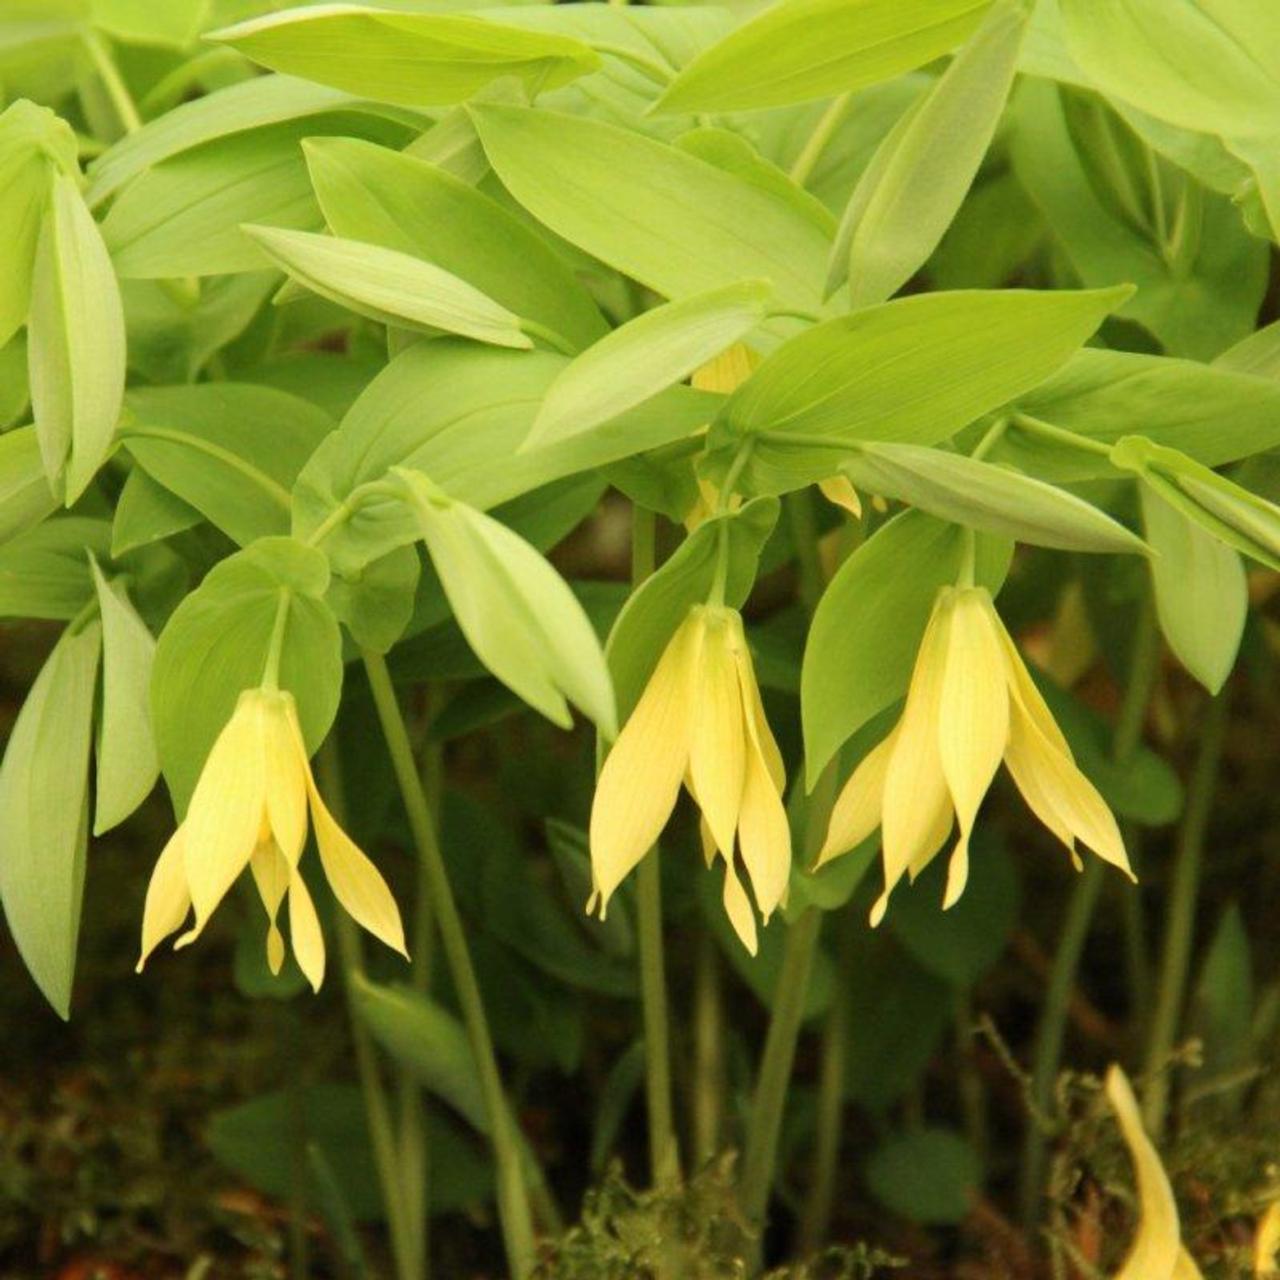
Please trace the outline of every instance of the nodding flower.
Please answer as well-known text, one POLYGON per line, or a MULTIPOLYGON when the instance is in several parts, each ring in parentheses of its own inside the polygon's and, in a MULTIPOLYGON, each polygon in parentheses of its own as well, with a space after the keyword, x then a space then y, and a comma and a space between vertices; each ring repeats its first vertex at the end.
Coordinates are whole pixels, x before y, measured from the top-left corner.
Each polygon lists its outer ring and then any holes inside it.
POLYGON ((381 874, 334 820, 316 787, 292 694, 279 689, 257 688, 245 690, 207 757, 185 817, 164 848, 153 871, 145 902, 139 972, 160 941, 179 929, 194 909, 194 923, 174 944, 179 948, 194 942, 236 879, 249 867, 268 918, 266 946, 269 968, 279 973, 286 947, 276 919, 287 896, 291 943, 300 967, 314 989, 320 989, 325 967, 325 947, 316 911, 298 867, 308 834, 308 808, 323 870, 338 903, 362 926, 400 954, 406 954, 403 929, 397 905, 381 874))
POLYGON ((1078 870, 1077 840, 1133 878, 1117 823, 1105 801, 1076 765, 1069 746, 1002 623, 985 587, 945 587, 940 591, 920 645, 901 718, 890 734, 861 761, 838 797, 817 866, 857 846, 881 827, 885 886, 870 915, 873 925, 883 920, 890 893, 905 873, 913 880, 942 849, 955 823, 960 831, 950 857, 944 907, 952 906, 962 894, 968 878, 970 840, 978 810, 1002 760, 1032 811, 1067 848, 1078 870))
POLYGON ((724 859, 724 907, 742 943, 754 954, 757 943, 755 915, 736 868, 735 845, 765 923, 785 897, 791 865, 791 838, 782 797, 785 775, 780 753, 766 720, 740 614, 719 604, 694 606, 667 645, 643 693, 605 761, 595 794, 589 830, 594 886, 589 909, 598 906, 602 916, 612 893, 652 847, 674 809, 683 783, 703 814, 703 844, 709 867, 718 853, 724 859))

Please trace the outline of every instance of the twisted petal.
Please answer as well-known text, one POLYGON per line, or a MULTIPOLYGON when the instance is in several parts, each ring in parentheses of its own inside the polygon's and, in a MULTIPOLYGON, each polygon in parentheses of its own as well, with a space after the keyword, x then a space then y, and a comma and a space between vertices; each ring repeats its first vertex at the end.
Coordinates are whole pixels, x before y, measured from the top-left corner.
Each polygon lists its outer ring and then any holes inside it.
POLYGON ((159 943, 181 926, 192 906, 187 884, 183 850, 184 838, 183 828, 179 826, 174 832, 160 854, 149 882, 144 908, 140 956, 136 968, 140 973, 146 961, 159 943))
POLYGON ((694 679, 689 734, 689 765, 690 785, 718 847, 731 858, 743 795, 746 754, 743 701, 739 683, 727 610, 706 609, 702 614, 705 628, 694 679))
POLYGON ((196 916, 194 927, 180 940, 183 945, 195 939, 232 884, 248 864, 258 841, 266 806, 263 710, 257 691, 242 695, 233 715, 215 742, 198 781, 184 823, 184 860, 187 881, 196 916))
POLYGON ((754 956, 758 949, 757 929, 753 910, 748 896, 737 875, 732 859, 725 858, 725 875, 722 899, 725 911, 734 929, 747 951, 754 956))
POLYGON ((883 794, 888 767, 898 732, 897 726, 861 760, 842 789, 833 808, 825 841, 814 866, 814 870, 861 844, 881 823, 883 794))
POLYGON ((325 950, 323 937, 314 905, 302 877, 295 867, 291 872, 288 896, 291 943, 300 968, 314 990, 318 992, 323 981, 325 966, 325 950))
POLYGON ((1143 1128, 1136 1100, 1127 1077, 1118 1066, 1112 1065, 1106 1075, 1106 1092, 1134 1165, 1139 1202, 1139 1219, 1137 1231, 1125 1261, 1112 1280, 1175 1280, 1181 1251, 1179 1218, 1173 1192, 1156 1150, 1143 1128))
POLYGON ((999 766, 1009 734, 1009 717, 1006 662, 990 596, 982 587, 956 590, 949 627, 946 669, 939 700, 938 743, 941 763, 959 826, 959 836, 950 864, 943 908, 953 906, 962 893, 968 877, 968 847, 977 813, 999 766))
POLYGON ((306 752, 297 723, 296 707, 292 695, 286 692, 263 695, 263 750, 267 784, 266 793, 267 816, 274 840, 290 866, 296 866, 303 850, 307 833, 307 785, 310 774, 306 752))
POLYGON ((590 845, 594 878, 602 913, 611 894, 655 842, 674 807, 689 760, 689 738, 692 697, 691 682, 703 629, 697 615, 691 615, 678 629, 663 654, 645 690, 604 763, 594 797, 590 825, 590 845))
POLYGON ((878 924, 885 912, 890 892, 908 869, 915 875, 927 865, 945 840, 951 826, 951 803, 942 767, 937 730, 938 712, 946 662, 951 603, 948 593, 942 593, 926 629, 910 683, 906 703, 886 770, 882 820, 885 888, 871 915, 872 924, 878 924))
POLYGON ((291 865, 273 839, 260 844, 251 858, 250 865, 254 880, 269 921, 267 940, 267 961, 272 974, 278 974, 284 962, 285 945, 277 923, 278 911, 289 887, 291 865))

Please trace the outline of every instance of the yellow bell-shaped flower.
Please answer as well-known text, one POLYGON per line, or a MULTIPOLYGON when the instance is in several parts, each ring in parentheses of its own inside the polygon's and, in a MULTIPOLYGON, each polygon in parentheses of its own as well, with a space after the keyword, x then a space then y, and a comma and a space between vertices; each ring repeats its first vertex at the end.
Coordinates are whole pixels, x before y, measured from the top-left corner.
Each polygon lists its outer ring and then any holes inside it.
POLYGON ((985 587, 943 587, 936 602, 921 643, 900 721, 887 737, 864 758, 838 797, 817 866, 853 848, 881 826, 885 887, 870 916, 873 924, 881 922, 892 890, 905 873, 913 880, 940 851, 956 821, 960 833, 950 859, 944 908, 957 902, 967 882, 969 843, 977 813, 1002 759, 1033 812, 1067 847, 1078 870, 1077 840, 1133 878, 1118 827, 1105 801, 1076 765, 1069 747, 1003 625, 985 587))
POLYGON ((656 841, 667 821, 684 783, 702 812, 709 863, 718 851, 725 861, 724 906, 737 933, 750 952, 756 950, 756 925, 750 902, 735 870, 735 841, 765 923, 785 896, 791 861, 790 833, 782 798, 785 776, 780 754, 766 720, 740 615, 728 607, 695 606, 670 640, 645 690, 604 763, 595 794, 589 831, 595 892, 588 908, 598 905, 602 916, 610 896, 656 841))
POLYGON ((278 689, 254 688, 242 693, 232 716, 216 740, 198 780, 186 816, 164 848, 153 871, 145 902, 139 972, 160 941, 179 929, 194 908, 194 922, 174 946, 183 947, 196 939, 236 879, 249 866, 268 917, 267 956, 271 970, 278 973, 286 953, 276 916, 287 895, 291 940, 300 967, 314 989, 319 989, 324 975, 325 947, 315 908, 298 867, 308 832, 308 807, 324 872, 339 904, 362 926, 399 953, 406 954, 403 929, 397 905, 382 876, 332 817, 315 785, 292 694, 278 689))
POLYGON ((1123 1264, 1112 1280, 1201 1280, 1201 1272, 1182 1244, 1177 1206, 1171 1186, 1156 1149, 1143 1128, 1137 1103, 1128 1079, 1118 1066, 1111 1065, 1105 1083, 1106 1093, 1134 1165, 1139 1205, 1138 1227, 1123 1264))

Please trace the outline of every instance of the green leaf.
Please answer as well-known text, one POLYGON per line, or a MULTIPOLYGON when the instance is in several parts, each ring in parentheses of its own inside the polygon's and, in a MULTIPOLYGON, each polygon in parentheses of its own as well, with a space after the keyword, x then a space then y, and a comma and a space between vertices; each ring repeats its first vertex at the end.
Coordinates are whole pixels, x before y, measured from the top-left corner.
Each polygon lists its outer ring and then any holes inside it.
POLYGON ((35 427, 26 426, 0 434, 0 544, 35 526, 58 507, 46 477, 35 427))
MULTIPOLYGON (((367 112, 371 105, 344 92, 285 76, 265 75, 224 87, 178 106, 146 124, 137 132, 125 135, 89 165, 90 182, 85 198, 95 208, 148 168, 214 140, 261 127, 342 110, 367 112)), ((372 113, 397 118, 413 114, 374 107, 372 113)))
POLYGON ((154 543, 198 525, 203 519, 200 512, 162 486, 141 467, 136 467, 130 473, 119 495, 112 523, 111 554, 116 558, 136 548, 154 543))
POLYGON ((77 145, 71 128, 49 109, 21 99, 11 104, 0 116, 0 185, 5 197, 0 203, 0 345, 5 345, 26 320, 29 311, 34 257, 53 176, 56 170, 69 174, 77 173, 77 145))
MULTIPOLYGON (((960 529, 919 512, 907 511, 887 523, 848 558, 830 582, 815 613, 806 646, 801 685, 807 783, 810 791, 830 759, 859 727, 905 693, 920 641, 940 587, 957 582, 963 552, 964 534, 960 529)), ((1009 544, 981 538, 976 578, 995 593, 1003 582, 1010 556, 1009 544)))
POLYGON ((91 559, 102 630, 103 682, 101 725, 97 747, 96 805, 92 834, 97 837, 120 823, 137 809, 153 788, 159 773, 159 763, 151 724, 149 696, 156 641, 135 610, 119 580, 109 583, 96 561, 91 559))
MULTIPOLYGON (((1191 1030, 1203 1042, 1205 1079, 1210 1080, 1246 1070, 1254 1059, 1253 1028, 1255 984, 1251 940, 1239 905, 1232 902, 1224 910, 1210 941, 1201 968, 1192 1003, 1191 1030)), ((1243 1090, 1235 1090, 1237 1100, 1243 1090)))
POLYGON ((490 162, 507 190, 541 222, 581 249, 669 298, 681 298, 749 279, 769 279, 783 306, 817 310, 829 238, 791 203, 683 151, 613 125, 539 109, 486 105, 469 108, 490 162))
POLYGON ((494 345, 528 349, 534 345, 521 326, 521 319, 468 283, 427 261, 394 250, 333 236, 259 226, 246 226, 243 231, 264 250, 267 257, 305 287, 336 303, 377 322, 421 332, 452 332, 494 345))
POLYGON ((32 285, 28 356, 34 418, 49 481, 69 505, 84 492, 110 451, 124 392, 126 356, 124 320, 118 284, 99 230, 82 199, 76 179, 61 171, 55 176, 36 251, 32 285))
POLYGON ((832 254, 826 287, 832 293, 847 276, 852 309, 885 301, 906 283, 932 254, 963 203, 997 127, 1012 83, 1027 19, 1019 4, 1000 0, 925 98, 890 132, 850 198, 832 254))
POLYGON ((737 510, 718 514, 703 522, 627 600, 610 634, 606 652, 617 695, 620 719, 626 721, 670 639, 693 605, 706 603, 713 587, 722 536, 727 540, 728 565, 724 601, 731 609, 741 607, 755 581, 761 552, 776 524, 780 507, 775 499, 766 498, 750 501, 737 510))
POLYGON ((572 725, 566 698, 592 719, 607 738, 617 733, 614 697, 604 656, 589 620, 563 578, 524 539, 491 517, 447 497, 421 473, 399 469, 396 474, 459 625, 473 650, 489 670, 524 700, 563 728, 572 725))
POLYGON ((151 687, 151 712, 160 762, 178 814, 184 813, 196 781, 216 738, 230 718, 242 690, 260 686, 282 598, 288 597, 278 683, 295 696, 305 743, 312 753, 325 738, 336 714, 342 683, 341 639, 338 625, 322 598, 329 585, 329 566, 321 553, 286 537, 264 538, 219 563, 173 613, 158 641, 151 687))
POLYGON ((557 253, 525 222, 468 183, 426 160, 356 139, 334 137, 306 141, 304 150, 314 188, 329 227, 337 235, 378 245, 423 259, 471 284, 516 315, 536 320, 580 349, 607 332, 604 321, 587 291, 557 253))
MULTIPOLYGON (((593 882, 587 833, 582 829, 553 818, 546 821, 545 830, 549 850, 570 900, 584 904, 589 900, 593 882)), ((579 922, 582 929, 610 956, 625 958, 635 955, 636 941, 634 909, 629 886, 624 884, 611 901, 607 917, 603 920, 583 912, 579 922)))
MULTIPOLYGON (((1138 429, 1152 441, 1181 451, 1208 466, 1218 466, 1280 445, 1280 382, 1186 360, 1088 348, 1077 353, 1059 373, 1010 405, 1011 410, 1109 445, 1138 429)), ((988 456, 1048 480, 1061 482, 1115 476, 1108 457, 1044 442, 1026 431, 1009 430, 988 456)))
POLYGON ((996 465, 943 450, 903 444, 868 444, 861 446, 840 468, 857 488, 904 502, 938 517, 1031 544, 1060 549, 1102 553, 1146 553, 1147 549, 1138 536, 1081 498, 1043 482, 996 465))
POLYGON ((105 559, 109 552, 110 526, 104 521, 78 517, 65 517, 46 521, 11 539, 0 550, 0 617, 18 617, 71 621, 93 599, 94 589, 86 554, 105 559))
POLYGON ((835 474, 846 442, 873 440, 930 445, 947 438, 966 424, 1036 386, 1070 358, 1128 291, 1114 289, 1088 292, 968 291, 907 297, 817 325, 780 346, 730 398, 710 431, 709 447, 716 451, 715 474, 724 475, 745 438, 755 437, 743 481, 757 492, 783 492, 835 474))
POLYGON ((762 12, 693 61, 672 83, 656 108, 663 112, 749 110, 820 98, 890 79, 936 59, 967 39, 980 21, 991 0, 784 0, 762 12))
POLYGON ((128 394, 126 419, 120 435, 130 453, 148 475, 243 546, 260 537, 287 532, 289 524, 290 491, 302 467, 334 426, 323 410, 284 392, 247 384, 213 382, 190 386, 132 389, 128 394))
POLYGON ((1237 208, 1225 197, 1207 191, 1149 151, 1101 102, 1043 84, 1030 84, 1019 95, 1012 145, 1016 174, 1053 231, 1080 279, 1091 288, 1129 280, 1138 289, 1118 313, 1148 328, 1173 355, 1209 359, 1252 330, 1268 281, 1268 249, 1242 227, 1237 208))
POLYGON ((522 450, 574 437, 614 418, 682 379, 749 333, 764 320, 773 289, 766 281, 745 281, 672 302, 645 312, 618 328, 571 362, 552 383, 522 450))
POLYGON ((33 684, 11 733, 0 769, 0 838, 5 852, 0 861, 0 900, 18 951, 42 993, 60 1016, 68 1019, 82 901, 88 821, 87 802, 89 753, 101 633, 95 622, 78 631, 64 634, 33 684))
POLYGON ((1243 6, 1185 0, 1059 0, 1071 56, 1104 91, 1155 116, 1188 129, 1234 137, 1254 137, 1275 131, 1274 123, 1280 116, 1280 31, 1274 11, 1264 4, 1243 6))
MULTIPOLYGON (((567 361, 551 353, 506 351, 451 339, 418 343, 400 353, 368 387, 345 417, 339 431, 324 443, 300 474, 294 496, 294 532, 309 538, 363 486, 383 481, 393 466, 422 471, 454 498, 482 511, 563 478, 690 435, 708 420, 721 398, 686 387, 674 387, 582 438, 518 453, 548 388, 567 361)), ((398 501, 361 506, 322 543, 338 570, 345 573, 399 545, 420 537, 408 509, 398 501)))
POLYGON ((408 1069, 425 1089, 448 1104, 481 1133, 488 1133, 489 1125, 475 1061, 463 1027, 458 1018, 428 996, 402 984, 388 985, 375 983, 358 974, 353 984, 353 994, 358 1018, 395 1061, 408 1069))
POLYGON ((1248 609, 1247 582, 1239 554, 1167 502, 1149 483, 1139 484, 1147 540, 1155 553, 1150 563, 1160 629, 1182 665, 1213 694, 1221 688, 1235 663, 1248 609))
POLYGON ((438 106, 461 102, 500 77, 517 77, 532 95, 561 86, 600 67, 600 57, 581 42, 559 34, 531 32, 469 15, 401 12, 335 6, 316 9, 298 9, 262 17, 211 33, 208 38, 226 43, 265 67, 388 102, 411 106, 438 106))
POLYGON ((193 42, 206 19, 212 0, 167 0, 159 6, 151 0, 91 0, 91 12, 94 25, 125 41, 135 43, 182 49, 193 42))
POLYGON ((981 1162, 976 1152, 960 1134, 944 1128, 927 1128, 890 1137, 879 1145, 868 1160, 866 1176, 869 1187, 879 1202, 892 1212, 916 1222, 927 1224, 955 1224, 967 1217, 982 1185, 981 1162))

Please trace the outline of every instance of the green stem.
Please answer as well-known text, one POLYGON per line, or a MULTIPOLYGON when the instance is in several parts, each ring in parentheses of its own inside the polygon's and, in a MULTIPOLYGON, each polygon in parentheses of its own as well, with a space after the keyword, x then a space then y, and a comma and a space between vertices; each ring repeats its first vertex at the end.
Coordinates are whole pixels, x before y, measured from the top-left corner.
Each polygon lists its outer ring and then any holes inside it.
POLYGON ((1029 434, 1082 451, 1109 458, 1111 453, 1110 446, 1105 443, 1050 424, 1041 420, 1019 412, 1013 414, 1010 420, 1011 425, 1029 434))
POLYGON ((286 1081, 289 1127, 290 1183, 288 1226, 289 1250, 288 1268, 290 1280, 307 1280, 310 1273, 308 1223, 306 1128, 304 1078, 299 1064, 307 1062, 306 1047, 302 1044, 301 1025, 292 1007, 280 1008, 282 1027, 282 1060, 286 1081))
POLYGON ((560 334, 539 322, 524 317, 519 324, 521 331, 531 338, 539 339, 559 353, 572 357, 579 353, 579 348, 560 334))
POLYGON ((126 134, 132 134, 143 128, 143 122, 129 90, 123 79, 105 42, 99 32, 89 29, 84 33, 83 40, 89 55, 118 116, 122 127, 126 134))
POLYGON ((533 1225, 519 1138, 503 1090, 495 1052, 479 986, 467 942, 404 721, 384 656, 367 650, 362 655, 386 743, 418 853, 426 870, 436 921, 470 1043, 489 1124, 496 1166, 497 1200, 509 1268, 515 1280, 521 1280, 531 1272, 535 1257, 533 1225))
MULTIPOLYGON (((1049 1111, 1060 1064, 1072 990, 1104 876, 1104 863, 1091 857, 1073 888, 1053 962, 1033 1052, 1030 1098, 1034 1111, 1024 1142, 1020 1195, 1022 1216, 1029 1225, 1037 1221, 1046 1149, 1046 1134, 1036 1119, 1049 1111)), ((1157 671, 1159 647, 1154 611, 1149 597, 1144 601, 1136 630, 1124 697, 1113 737, 1113 759, 1121 768, 1129 763, 1139 743, 1146 710, 1157 671)))
POLYGON ((803 489, 787 495, 785 502, 798 569, 800 598, 811 616, 815 611, 825 589, 825 577, 819 552, 817 519, 811 490, 803 489))
POLYGON ((1181 1017, 1187 985, 1206 832, 1217 782, 1228 720, 1229 694, 1225 689, 1210 702, 1189 787, 1176 849, 1173 876, 1166 913, 1166 928, 1155 1003, 1146 1052, 1146 1072, 1149 1081, 1143 1103, 1144 1120, 1148 1129, 1158 1141, 1164 1128, 1168 1108, 1170 1077, 1167 1069, 1181 1017))
POLYGON ((808 180, 836 130, 843 119, 852 101, 852 93, 846 92, 833 99, 828 105, 790 168, 789 175, 796 184, 803 187, 808 180))
MULTIPOLYGON (((360 1016, 355 994, 364 974, 363 946, 357 925, 344 911, 338 910, 334 916, 350 1028, 374 1161, 385 1210, 398 1280, 418 1280, 415 1252, 416 1242, 407 1230, 398 1165, 397 1146, 388 1101, 373 1042, 360 1016)), ((324 795, 335 819, 345 828, 347 821, 345 797, 336 742, 332 735, 318 753, 317 764, 324 795)))
POLYGON ((816 1254, 827 1238, 833 1209, 843 1128, 850 1014, 848 994, 855 959, 857 935, 850 920, 837 918, 839 957, 839 974, 824 1026, 818 1092, 813 1173, 801 1229, 801 1252, 805 1255, 816 1254))
POLYGON ((739 1192, 741 1208, 750 1222, 762 1226, 773 1180, 778 1143, 799 1033, 807 1000, 810 973, 822 925, 822 912, 809 907, 788 929, 769 1028, 752 1103, 739 1192))
MULTIPOLYGON (((646 1067, 646 1095, 652 1179, 656 1185, 667 1185, 680 1179, 680 1164, 673 1117, 668 1000, 663 945, 660 851, 656 845, 641 861, 637 871, 637 902, 638 942, 646 1067)), ((635 505, 632 523, 632 581, 637 587, 653 573, 656 563, 656 515, 635 505)))
POLYGON ((705 929, 698 936, 695 972, 693 1025, 694 1047, 693 1114, 694 1158, 697 1168, 705 1168, 720 1151, 725 1083, 724 1045, 725 1041, 724 1014, 719 956, 716 941, 710 932, 705 929))

